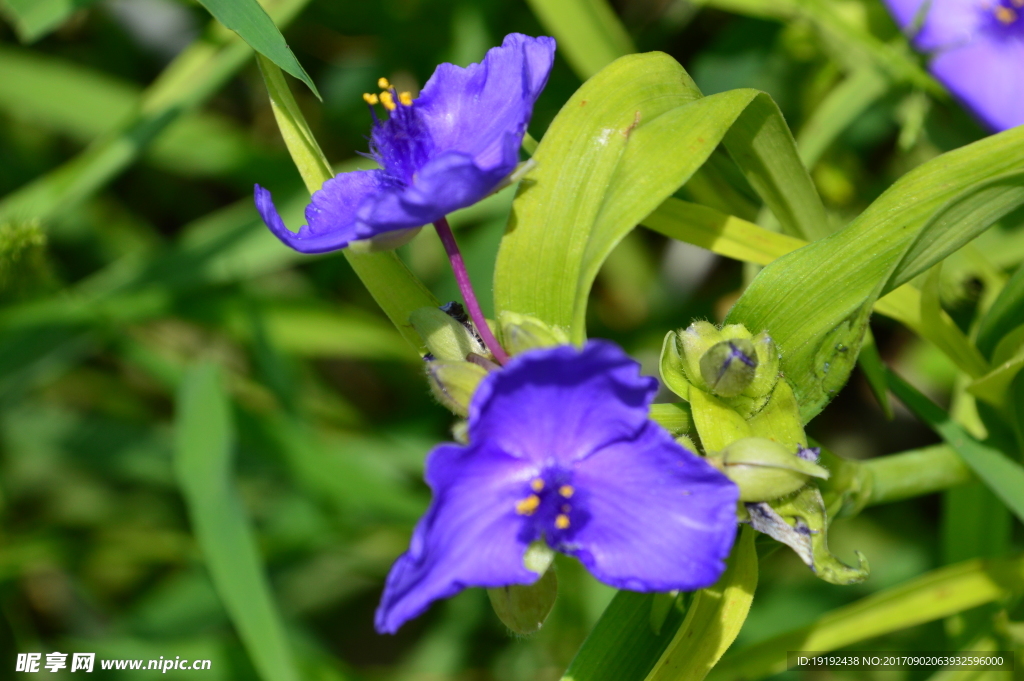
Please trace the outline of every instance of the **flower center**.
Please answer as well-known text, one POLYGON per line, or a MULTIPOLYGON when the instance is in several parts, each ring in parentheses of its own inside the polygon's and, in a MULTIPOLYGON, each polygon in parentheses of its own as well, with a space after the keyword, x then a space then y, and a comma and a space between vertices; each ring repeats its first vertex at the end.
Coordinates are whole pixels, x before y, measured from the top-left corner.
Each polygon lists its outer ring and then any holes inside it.
POLYGON ((984 13, 984 24, 990 34, 1000 37, 1017 37, 1024 38, 1024 0, 985 0, 981 6, 984 13))
POLYGON ((371 106, 381 103, 387 111, 393 111, 398 107, 395 101, 396 95, 399 103, 405 106, 411 106, 413 101, 411 93, 407 91, 397 93, 395 89, 390 83, 387 78, 382 77, 378 79, 378 87, 383 91, 379 94, 365 93, 362 96, 363 100, 371 106))
POLYGON ((552 545, 558 542, 558 536, 580 522, 583 518, 574 511, 573 505, 570 501, 576 493, 576 489, 566 481, 568 477, 565 473, 553 471, 545 471, 544 477, 534 477, 529 484, 529 493, 515 503, 515 511, 518 515, 530 518, 537 535, 544 535, 552 545))

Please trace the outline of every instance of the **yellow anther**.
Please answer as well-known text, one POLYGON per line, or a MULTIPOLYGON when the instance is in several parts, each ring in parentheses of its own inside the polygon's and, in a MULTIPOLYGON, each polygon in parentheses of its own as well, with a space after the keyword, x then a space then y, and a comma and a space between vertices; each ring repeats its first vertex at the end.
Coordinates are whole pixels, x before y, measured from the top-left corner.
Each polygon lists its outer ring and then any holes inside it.
POLYGON ((536 478, 531 481, 530 485, 532 489, 536 492, 540 492, 544 489, 545 485, 544 480, 540 478, 536 478))
POLYGON ((379 101, 379 97, 375 94, 368 93, 364 93, 362 96, 365 102, 372 106, 372 105, 376 105, 379 101))
POLYGON ((516 514, 530 516, 540 505, 540 498, 535 495, 531 495, 517 502, 515 506, 516 514))
POLYGON ((558 491, 561 496, 565 498, 571 498, 574 493, 574 488, 570 485, 565 484, 561 486, 558 491))
POLYGON ((570 520, 568 516, 563 514, 561 514, 556 517, 555 521, 555 525, 557 529, 567 529, 570 525, 570 520))
POLYGON ((412 105, 413 99, 410 92, 403 92, 399 94, 399 99, 400 103, 406 106, 412 105))
POLYGON ((378 86, 381 90, 387 90, 391 88, 391 85, 387 78, 383 77, 380 77, 377 82, 378 86))
POLYGON ((387 110, 391 111, 395 110, 396 106, 392 94, 386 91, 380 94, 379 97, 380 101, 387 110))
POLYGON ((995 11, 995 15, 998 20, 1001 23, 1005 25, 1010 25, 1016 22, 1018 15, 1016 11, 1010 8, 1002 6, 999 6, 995 11))

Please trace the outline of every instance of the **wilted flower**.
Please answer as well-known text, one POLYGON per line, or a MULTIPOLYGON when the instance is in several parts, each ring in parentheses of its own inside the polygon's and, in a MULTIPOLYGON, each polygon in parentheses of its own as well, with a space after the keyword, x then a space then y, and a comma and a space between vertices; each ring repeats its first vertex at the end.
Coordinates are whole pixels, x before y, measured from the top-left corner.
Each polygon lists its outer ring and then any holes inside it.
POLYGON ((654 378, 639 376, 639 365, 609 341, 591 341, 581 350, 568 345, 528 351, 513 358, 503 369, 486 375, 469 404, 468 445, 444 444, 434 449, 426 461, 426 479, 435 494, 431 506, 416 527, 408 551, 397 560, 389 575, 375 621, 379 632, 393 633, 406 621, 421 614, 436 599, 448 597, 469 586, 494 587, 535 582, 539 575, 523 566, 527 547, 538 539, 554 549, 578 558, 599 580, 616 587, 640 591, 690 590, 709 586, 718 580, 735 536, 737 487, 700 457, 678 444, 667 432, 648 418, 648 409, 658 384, 654 378))
POLYGON ((518 164, 518 151, 535 102, 547 82, 555 49, 554 38, 509 34, 501 47, 490 49, 482 62, 463 68, 447 63, 439 65, 416 100, 407 92, 397 93, 385 79, 379 80, 383 93, 363 96, 371 106, 381 102, 389 113, 387 121, 375 120, 370 137, 370 156, 379 163, 380 169, 343 173, 326 182, 314 195, 305 213, 308 224, 294 234, 284 225, 271 200, 270 192, 257 185, 255 191, 256 206, 271 231, 289 247, 304 253, 319 253, 343 248, 356 241, 416 228, 442 219, 448 213, 477 202, 496 189, 518 164))
POLYGON ((885 0, 900 27, 913 32, 919 25, 919 30, 912 36, 914 44, 923 51, 935 53, 930 65, 931 71, 987 125, 998 132, 1024 123, 1024 0, 885 0))

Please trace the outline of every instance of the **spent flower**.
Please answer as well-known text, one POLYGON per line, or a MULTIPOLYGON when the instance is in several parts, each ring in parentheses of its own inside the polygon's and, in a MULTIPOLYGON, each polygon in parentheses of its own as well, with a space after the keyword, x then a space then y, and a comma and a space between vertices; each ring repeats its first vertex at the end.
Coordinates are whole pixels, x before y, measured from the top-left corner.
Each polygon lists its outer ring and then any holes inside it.
POLYGON ((487 374, 476 389, 468 408, 468 445, 442 444, 429 453, 425 477, 435 496, 415 530, 408 551, 397 559, 388 577, 376 618, 377 631, 393 633, 406 621, 423 613, 434 600, 449 597, 468 586, 495 587, 536 583, 540 575, 523 564, 528 547, 535 541, 577 558, 600 580, 615 587, 639 591, 693 590, 711 585, 720 577, 735 535, 737 487, 704 459, 684 448, 647 415, 658 381, 639 375, 639 365, 612 343, 593 340, 580 350, 569 345, 531 350, 513 357, 503 369, 487 374))
POLYGON ((256 184, 255 201, 261 216, 272 232, 288 246, 303 253, 319 253, 344 248, 355 242, 370 239, 393 247, 401 244, 403 235, 424 225, 442 220, 446 214, 474 203, 490 194, 516 169, 518 153, 535 101, 547 82, 555 50, 554 38, 508 34, 500 47, 490 49, 482 62, 463 68, 447 63, 439 65, 416 99, 406 92, 398 93, 384 77, 378 81, 383 93, 363 95, 370 107, 380 103, 389 113, 383 122, 374 115, 369 154, 381 168, 339 174, 314 193, 306 212, 307 223, 297 234, 288 229, 275 208, 269 191, 256 184))

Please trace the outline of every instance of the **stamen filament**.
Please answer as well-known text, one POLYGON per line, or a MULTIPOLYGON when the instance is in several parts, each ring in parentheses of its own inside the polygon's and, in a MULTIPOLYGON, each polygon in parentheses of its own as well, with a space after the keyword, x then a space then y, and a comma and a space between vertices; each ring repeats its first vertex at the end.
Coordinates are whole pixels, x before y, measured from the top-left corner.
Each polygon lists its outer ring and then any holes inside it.
POLYGON ((459 288, 470 316, 482 340, 497 362, 503 365, 508 362, 509 356, 495 338, 482 312, 476 297, 462 256, 450 226, 446 218, 442 218, 434 223, 435 228, 448 256, 459 288))

